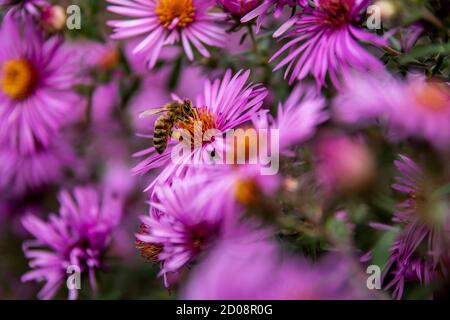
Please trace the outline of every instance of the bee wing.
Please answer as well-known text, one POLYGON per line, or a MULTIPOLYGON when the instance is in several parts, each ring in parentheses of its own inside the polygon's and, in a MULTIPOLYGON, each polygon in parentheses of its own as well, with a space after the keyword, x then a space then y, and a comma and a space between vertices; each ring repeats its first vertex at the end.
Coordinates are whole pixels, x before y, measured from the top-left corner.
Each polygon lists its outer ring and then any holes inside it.
POLYGON ((144 111, 139 114, 139 118, 149 117, 150 116, 165 112, 167 112, 167 107, 163 107, 161 108, 155 108, 149 109, 144 111))

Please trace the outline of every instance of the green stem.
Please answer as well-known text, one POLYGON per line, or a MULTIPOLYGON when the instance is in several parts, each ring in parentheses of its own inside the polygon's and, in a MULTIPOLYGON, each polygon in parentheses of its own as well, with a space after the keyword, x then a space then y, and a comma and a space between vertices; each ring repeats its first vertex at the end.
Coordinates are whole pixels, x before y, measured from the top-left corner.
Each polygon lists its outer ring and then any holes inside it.
POLYGON ((253 31, 252 25, 248 24, 247 26, 252 43, 253 52, 257 58, 259 57, 259 53, 258 44, 255 35, 253 31))

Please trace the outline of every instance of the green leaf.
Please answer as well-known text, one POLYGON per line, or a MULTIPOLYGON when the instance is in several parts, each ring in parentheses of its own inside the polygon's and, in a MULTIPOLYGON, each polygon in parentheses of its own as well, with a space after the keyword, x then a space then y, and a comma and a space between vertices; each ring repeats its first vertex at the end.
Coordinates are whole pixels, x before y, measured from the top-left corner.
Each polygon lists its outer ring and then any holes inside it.
POLYGON ((450 183, 438 189, 433 193, 433 196, 436 200, 436 198, 440 198, 450 194, 450 183))
POLYGON ((410 52, 399 58, 399 62, 402 64, 408 63, 418 58, 428 57, 430 56, 439 54, 446 55, 450 54, 450 42, 448 43, 443 44, 427 45, 419 46, 415 48, 410 52))
POLYGON ((372 262, 374 265, 378 265, 382 270, 387 263, 390 253, 390 249, 399 231, 398 229, 389 231, 385 232, 379 239, 373 251, 373 255, 372 262))

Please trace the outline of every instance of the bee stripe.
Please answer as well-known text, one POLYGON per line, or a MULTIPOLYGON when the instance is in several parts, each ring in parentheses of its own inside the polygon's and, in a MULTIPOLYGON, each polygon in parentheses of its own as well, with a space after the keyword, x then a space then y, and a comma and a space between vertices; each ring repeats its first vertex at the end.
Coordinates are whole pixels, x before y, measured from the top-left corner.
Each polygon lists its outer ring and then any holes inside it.
POLYGON ((155 130, 154 132, 154 136, 162 136, 166 135, 167 131, 165 130, 155 130))
POLYGON ((154 129, 157 130, 161 130, 166 129, 166 126, 163 124, 156 124, 154 129))

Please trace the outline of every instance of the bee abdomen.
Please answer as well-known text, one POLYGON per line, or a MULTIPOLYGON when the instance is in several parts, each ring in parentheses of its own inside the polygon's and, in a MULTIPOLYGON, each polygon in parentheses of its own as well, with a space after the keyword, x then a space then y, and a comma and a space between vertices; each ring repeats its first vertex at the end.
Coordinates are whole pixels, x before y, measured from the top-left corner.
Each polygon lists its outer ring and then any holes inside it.
POLYGON ((171 124, 171 120, 164 116, 161 116, 156 120, 154 130, 154 134, 153 141, 155 150, 160 154, 164 152, 167 147, 167 145, 172 125, 171 124))
POLYGON ((167 146, 167 140, 162 140, 158 142, 154 141, 154 147, 158 154, 161 154, 166 150, 167 146))

